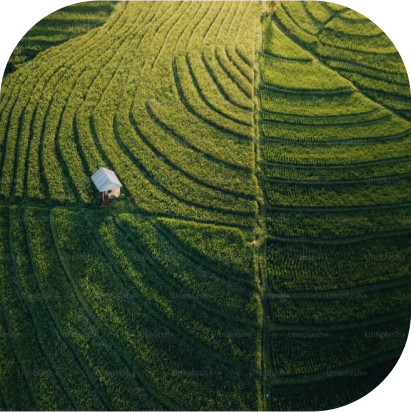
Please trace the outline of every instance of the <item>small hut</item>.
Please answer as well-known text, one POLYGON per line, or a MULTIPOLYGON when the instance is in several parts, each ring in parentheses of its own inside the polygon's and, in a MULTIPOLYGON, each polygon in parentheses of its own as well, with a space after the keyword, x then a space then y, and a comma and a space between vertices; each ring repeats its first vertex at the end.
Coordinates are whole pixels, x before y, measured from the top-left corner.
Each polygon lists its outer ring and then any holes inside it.
POLYGON ((122 185, 114 172, 108 169, 101 167, 91 178, 97 189, 103 197, 103 201, 107 199, 112 199, 120 197, 120 189, 122 185))

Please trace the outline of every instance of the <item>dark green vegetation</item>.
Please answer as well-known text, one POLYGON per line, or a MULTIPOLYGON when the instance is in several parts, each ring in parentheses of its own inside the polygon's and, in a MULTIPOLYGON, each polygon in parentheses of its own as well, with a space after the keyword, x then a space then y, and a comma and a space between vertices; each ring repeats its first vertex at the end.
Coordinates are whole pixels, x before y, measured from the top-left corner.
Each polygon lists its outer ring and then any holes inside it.
POLYGON ((83 410, 315 410, 341 406, 369 393, 389 374, 401 354, 408 333, 411 304, 411 213, 411 129, 406 72, 394 48, 382 32, 359 14, 328 2, 277 2, 270 18, 261 2, 98 2, 75 5, 51 15, 31 29, 19 45, 26 48, 27 61, 3 80, 0 104, 0 409, 83 410), (114 170, 123 184, 122 197, 103 209, 89 177, 102 166, 114 170), (347 63, 364 61, 353 71, 347 63), (390 95, 402 102, 391 106, 390 95))
MULTIPOLYGON (((253 264, 251 255, 241 257, 245 269, 231 270, 231 264, 240 264, 227 254, 220 266, 213 266, 212 259, 188 248, 193 223, 185 223, 186 237, 176 236, 171 220, 144 219, 132 214, 122 214, 103 218, 95 213, 85 213, 56 208, 51 212, 45 209, 13 207, 1 207, 1 253, 7 263, 1 277, 2 293, 1 303, 5 319, 1 326, 11 339, 2 339, 2 356, 7 356, 8 369, 2 369, 1 381, 7 408, 18 410, 25 401, 28 408, 49 409, 129 410, 136 409, 150 410, 187 408, 192 409, 241 409, 258 408, 258 382, 250 372, 258 368, 261 313, 259 297, 250 275, 253 264), (28 399, 22 400, 17 388, 27 386, 28 399)), ((241 232, 220 228, 208 235, 208 242, 224 243, 237 237, 237 251, 244 246, 241 232)))
POLYGON ((397 51, 385 34, 369 20, 355 12, 334 4, 321 2, 278 2, 271 17, 263 18, 263 47, 261 61, 261 171, 267 209, 266 271, 268 281, 265 304, 270 319, 265 325, 266 346, 271 349, 265 365, 272 410, 313 410, 334 408, 352 402, 373 390, 388 374, 399 358, 406 342, 409 326, 411 279, 410 156, 411 152, 410 91, 406 70, 397 51))

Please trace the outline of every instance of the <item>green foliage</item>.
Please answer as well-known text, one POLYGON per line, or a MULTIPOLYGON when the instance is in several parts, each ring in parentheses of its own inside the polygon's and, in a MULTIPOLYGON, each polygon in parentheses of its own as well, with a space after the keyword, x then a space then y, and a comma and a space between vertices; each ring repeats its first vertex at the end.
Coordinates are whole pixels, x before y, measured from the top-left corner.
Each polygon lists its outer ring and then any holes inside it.
POLYGON ((13 56, 14 73, 3 81, 0 105, 0 199, 10 207, 0 207, 0 409, 172 410, 315 410, 341 406, 369 392, 385 378, 400 355, 408 328, 404 318, 410 311, 410 163, 409 82, 402 60, 387 37, 363 16, 336 4, 320 2, 279 2, 260 18, 261 5, 257 2, 118 2, 80 3, 52 14, 31 29, 13 56), (90 177, 101 165, 114 170, 123 184, 122 198, 105 209, 98 208, 90 177), (365 334, 379 331, 383 327, 390 332, 402 331, 401 338, 369 340, 365 334), (370 373, 366 379, 347 379, 335 373, 359 368, 370 373), (326 339, 311 340, 288 333, 329 332, 326 339), (52 371, 48 374, 15 374, 19 370, 52 371))
MULTIPOLYGON (((170 7, 165 3, 149 3, 129 4, 121 3, 103 27, 48 50, 26 66, 2 88, 2 102, 16 102, 0 111, 0 144, 5 143, 1 161, 2 175, 0 193, 4 199, 20 201, 28 200, 55 205, 69 205, 94 206, 94 190, 89 177, 101 166, 114 169, 122 182, 128 198, 127 202, 145 211, 250 227, 256 212, 257 179, 253 174, 254 166, 252 81, 254 73, 244 59, 250 59, 250 52, 239 55, 237 51, 238 38, 249 29, 250 21, 257 23, 256 4, 237 3, 233 6, 219 4, 175 3, 170 7), (197 46, 204 43, 207 47, 199 52, 197 46), (231 50, 217 46, 221 42, 231 50)), ((85 6, 79 6, 72 14, 72 19, 81 21, 81 8, 88 16, 91 11, 85 6)), ((253 47, 254 36, 243 43, 253 47)), ((61 17, 69 21, 67 9, 61 17)))
POLYGON ((315 36, 305 31, 297 24, 298 18, 292 18, 289 11, 289 7, 285 8, 283 3, 278 7, 277 7, 275 11, 274 18, 279 22, 280 26, 285 27, 292 37, 299 39, 305 43, 312 45, 316 44, 317 40, 315 36))
MULTIPOLYGON (((116 348, 120 348, 124 358, 130 360, 140 380, 168 406, 175 408, 181 403, 192 409, 199 409, 200 405, 222 409, 230 403, 238 408, 256 405, 258 393, 254 379, 247 378, 241 371, 241 362, 223 362, 200 347, 198 342, 189 339, 180 332, 177 324, 172 328, 165 324, 162 316, 154 316, 143 300, 137 298, 121 275, 117 265, 126 268, 126 255, 114 264, 104 255, 82 216, 78 213, 54 209, 52 222, 56 235, 58 249, 71 281, 82 296, 83 303, 89 307, 96 319, 116 348), (87 262, 70 258, 80 249, 90 258, 87 262), (216 399, 215 394, 218 389, 223 395, 216 399), (162 333, 166 338, 156 339, 162 333), (242 375, 244 380, 238 381, 242 375)), ((226 308, 227 312, 245 316, 249 319, 256 315, 257 301, 250 302, 250 294, 242 291, 240 286, 221 288, 215 276, 193 265, 178 252, 170 250, 170 246, 161 239, 161 235, 153 233, 155 229, 149 222, 130 215, 120 215, 120 222, 130 222, 130 234, 142 240, 149 255, 163 266, 162 276, 175 277, 177 282, 185 287, 186 293, 204 297, 204 302, 212 300, 214 307, 226 308)), ((115 247, 109 237, 111 230, 103 224, 99 232, 108 246, 115 247)), ((239 334, 258 340, 258 335, 246 332, 240 326, 239 334)), ((129 265, 126 275, 133 274, 129 265)), ((231 335, 224 335, 226 339, 230 340, 231 335)), ((218 336, 218 331, 212 331, 218 336)))
POLYGON ((411 165, 407 157, 403 161, 397 160, 393 162, 379 162, 368 164, 359 165, 351 167, 347 165, 343 166, 330 166, 326 167, 316 166, 311 166, 271 165, 268 164, 264 166, 264 173, 267 178, 290 180, 296 182, 305 183, 316 182, 320 183, 329 182, 339 182, 355 180, 377 179, 379 178, 383 181, 389 176, 395 176, 401 178, 402 174, 411 174, 411 165))
POLYGON ((298 93, 294 94, 264 88, 260 90, 262 108, 267 111, 277 113, 300 116, 315 117, 330 117, 334 118, 366 113, 379 108, 376 104, 365 98, 359 93, 337 93, 328 95, 318 95, 302 94, 298 93))
MULTIPOLYGON (((348 10, 346 7, 335 3, 329 2, 324 2, 325 5, 335 12, 340 12, 344 10, 348 10)), ((362 17, 363 19, 363 16, 356 12, 353 12, 352 16, 356 18, 362 17)))
POLYGON ((91 2, 85 2, 66 7, 52 13, 41 20, 29 30, 19 42, 20 56, 21 63, 26 63, 36 57, 39 53, 56 46, 76 37, 86 34, 89 31, 97 28, 103 25, 114 10, 117 1, 95 1, 91 2))
MULTIPOLYGON (((383 33, 380 35, 371 37, 369 36, 364 36, 360 32, 355 35, 349 35, 336 31, 331 23, 322 34, 320 38, 323 44, 339 49, 350 50, 361 52, 379 54, 396 54, 397 50, 389 38, 383 33)), ((367 27, 362 27, 363 31, 367 30, 367 27)))
MULTIPOLYGON (((347 243, 337 242, 330 244, 324 243, 273 241, 269 241, 267 247, 267 268, 270 281, 274 291, 288 291, 292 292, 340 290, 375 284, 401 279, 405 281, 409 278, 409 269, 410 259, 409 252, 411 245, 410 237, 405 235, 396 237, 379 238, 347 243)), ((363 289, 362 293, 367 293, 367 289, 363 289)), ((353 295, 355 291, 347 291, 353 295)), ((331 306, 333 301, 329 301, 331 306)))
POLYGON ((405 203, 409 203, 411 192, 411 183, 408 177, 384 177, 380 178, 370 179, 360 183, 353 184, 335 185, 321 184, 317 185, 305 184, 293 184, 266 182, 264 185, 269 204, 273 206, 277 206, 296 207, 300 206, 307 207, 336 207, 386 205, 405 203))
POLYGON ((344 239, 352 237, 364 236, 388 232, 411 230, 411 212, 408 207, 380 210, 356 211, 337 212, 333 211, 325 212, 272 212, 268 215, 267 224, 269 233, 273 236, 318 239, 344 239))
POLYGON ((267 274, 266 307, 270 307, 270 360, 266 381, 271 383, 269 410, 310 410, 329 409, 350 403, 370 392, 388 375, 401 353, 409 327, 403 316, 411 311, 408 295, 410 289, 409 258, 411 220, 408 206, 411 192, 409 187, 410 127, 410 114, 408 77, 398 52, 384 33, 364 16, 333 3, 315 2, 284 2, 275 11, 272 22, 267 18, 262 21, 264 54, 260 58, 262 81, 259 92, 262 110, 260 115, 261 145, 261 180, 267 207, 265 221, 267 232, 265 269, 267 274), (400 333, 387 339, 366 337, 366 333, 380 330, 400 333), (295 50, 308 51, 312 57, 311 63, 296 62, 295 50))
POLYGON ((170 219, 159 219, 159 222, 187 247, 198 253, 220 266, 227 268, 235 268, 238 272, 250 273, 253 271, 254 261, 254 251, 252 245, 246 242, 242 233, 238 229, 232 228, 219 227, 193 222, 187 222, 170 219))
POLYGON ((287 2, 281 3, 286 12, 303 31, 310 34, 315 35, 319 32, 321 28, 321 24, 318 23, 317 20, 312 18, 305 5, 303 1, 297 1, 293 2, 287 2))
POLYGON ((355 125, 371 124, 378 121, 382 121, 384 118, 393 117, 387 110, 378 107, 373 110, 367 111, 369 112, 348 114, 337 116, 316 116, 288 114, 271 112, 272 111, 263 111, 261 114, 261 120, 276 123, 281 123, 287 125, 321 126, 341 125, 346 126, 355 125))
POLYGON ((408 115, 411 109, 408 76, 400 55, 391 41, 376 25, 353 11, 349 11, 329 23, 319 38, 321 45, 318 49, 320 56, 329 59, 328 63, 340 73, 362 89, 369 97, 395 111, 406 110, 408 115), (405 108, 400 108, 396 102, 399 98, 403 100, 405 108), (340 63, 345 63, 345 66, 340 63))
MULTIPOLYGON (((21 299, 11 274, 4 271, 0 278, 2 294, 1 300, 7 323, 9 336, 13 343, 14 351, 21 367, 13 371, 12 376, 23 375, 27 380, 29 391, 35 400, 37 407, 41 409, 63 409, 72 408, 72 403, 67 393, 62 386, 56 373, 53 365, 46 356, 39 343, 32 323, 30 318, 26 313, 26 309, 21 299)), ((1 223, 4 228, 5 219, 3 214, 1 223)), ((1 256, 11 256, 5 254, 3 249, 1 256)), ((2 238, 6 241, 6 237, 3 232, 2 238)), ((10 266, 14 266, 12 262, 9 262, 10 266)), ((3 208, 4 212, 8 210, 3 208)))
POLYGON ((324 44, 320 44, 317 49, 318 56, 326 60, 334 60, 347 62, 352 64, 374 69, 387 73, 392 74, 406 73, 406 70, 399 53, 381 56, 379 55, 363 53, 341 49, 337 49, 324 44))
MULTIPOLYGON (((108 252, 112 258, 113 266, 118 266, 127 276, 123 277, 124 281, 134 285, 132 292, 139 301, 144 302, 145 306, 155 318, 169 319, 165 325, 188 341, 195 339, 204 345, 204 350, 212 349, 210 356, 218 356, 222 352, 230 358, 243 358, 245 362, 251 361, 256 354, 252 352, 257 347, 256 339, 258 332, 253 326, 236 324, 236 322, 228 319, 223 319, 204 305, 197 305, 199 310, 192 310, 186 301, 190 301, 190 295, 185 296, 184 289, 173 283, 164 281, 164 267, 152 257, 136 239, 133 241, 126 237, 129 233, 125 232, 116 224, 114 219, 109 218, 101 222, 95 216, 91 216, 91 222, 98 233, 103 250, 108 252), (246 327, 249 332, 245 333, 243 339, 229 340, 224 331, 240 329, 244 331, 246 327)), ((196 300, 193 294, 191 300, 194 304, 196 300)))
POLYGON ((16 71, 19 67, 24 61, 24 56, 22 56, 22 49, 20 45, 19 45, 17 46, 16 46, 11 55, 7 63, 4 75, 5 76, 16 71))
POLYGON ((357 143, 361 144, 361 139, 383 138, 400 136, 406 134, 411 133, 410 123, 398 117, 393 118, 389 116, 388 118, 382 118, 363 124, 335 125, 330 126, 324 125, 319 126, 286 124, 270 122, 265 122, 261 124, 261 130, 267 138, 295 141, 310 142, 320 142, 335 141, 340 142, 346 140, 353 140, 357 143))
POLYGON ((321 23, 324 23, 334 16, 333 15, 332 13, 322 2, 318 1, 308 1, 303 3, 304 4, 306 8, 308 13, 316 20, 321 23))
MULTIPOLYGON (((95 391, 97 385, 95 380, 90 382, 90 378, 84 370, 85 363, 80 360, 70 346, 70 336, 62 327, 59 321, 53 318, 54 313, 50 313, 48 306, 53 296, 42 292, 33 273, 26 237, 25 226, 26 217, 22 208, 13 207, 11 211, 11 238, 16 274, 16 279, 21 296, 33 322, 31 329, 36 331, 39 342, 31 342, 31 352, 40 344, 53 366, 56 375, 74 403, 84 409, 96 409, 107 410, 101 390, 95 391)), ((29 216, 35 223, 44 218, 43 224, 48 221, 48 214, 29 216)), ((28 373, 29 382, 33 381, 28 373)), ((29 335, 25 341, 29 343, 29 335)))
MULTIPOLYGON (((5 317, 8 302, 14 305, 18 305, 18 301, 15 300, 12 290, 8 289, 6 295, 3 288, 7 281, 8 285, 12 279, 11 251, 7 238, 9 227, 8 208, 0 207, 0 279, 2 290, 0 298, 1 307, 0 316, 0 361, 2 366, 0 369, 0 384, 2 389, 3 401, 8 407, 16 410, 31 409, 35 409, 37 405, 34 404, 31 396, 22 396, 22 394, 28 394, 27 378, 23 372, 22 367, 15 355, 13 345, 14 337, 18 337, 20 341, 24 336, 19 336, 15 335, 18 331, 14 331, 7 325, 5 317)), ((52 405, 52 399, 46 399, 45 404, 52 405)), ((41 377, 36 380, 41 381, 41 377)), ((44 380, 49 379, 46 376, 44 380)))
MULTIPOLYGON (((348 79, 363 89, 365 89, 369 92, 372 91, 378 94, 383 93, 391 94, 406 101, 410 104, 411 102, 408 81, 407 79, 404 84, 397 84, 393 83, 392 75, 382 80, 373 78, 375 79, 370 78, 366 75, 349 71, 348 72, 343 69, 338 70, 348 79)), ((391 107, 396 108, 396 103, 391 101, 390 103, 388 98, 387 100, 388 106, 391 107)), ((380 103, 384 101, 383 98, 379 98, 380 103)))
POLYGON ((205 296, 205 301, 211 303, 215 308, 219 308, 225 313, 230 313, 244 319, 250 319, 257 316, 258 312, 258 301, 254 299, 250 300, 250 293, 249 289, 242 286, 233 284, 229 288, 227 281, 220 278, 216 274, 204 270, 201 266, 197 267, 189 263, 183 253, 174 249, 166 239, 163 234, 156 229, 149 221, 140 219, 130 214, 123 214, 118 217, 127 225, 126 228, 144 243, 145 247, 154 258, 158 260, 176 281, 181 284, 194 295, 205 296))
MULTIPOLYGON (((373 84, 370 80, 380 81, 375 84, 382 84, 381 81, 384 81, 390 83, 396 89, 398 89, 394 86, 409 86, 409 81, 408 76, 405 72, 392 73, 383 71, 373 68, 365 66, 358 64, 354 61, 348 62, 345 61, 329 60, 328 65, 333 69, 340 71, 346 77, 357 74, 362 75, 365 82, 364 84, 373 84), (368 83, 366 81, 368 78, 368 83)), ((403 87, 402 91, 407 88, 403 87)), ((389 89, 389 93, 393 90, 389 89)))
MULTIPOLYGON (((382 36, 382 30, 374 23, 370 20, 366 19, 362 16, 362 20, 349 18, 354 16, 355 11, 351 10, 343 13, 336 17, 326 26, 326 31, 330 30, 338 34, 350 36, 373 37, 378 36, 382 36)), ((361 16, 358 12, 356 15, 361 16)))
POLYGON ((337 293, 335 296, 333 293, 326 294, 321 298, 304 298, 301 296, 290 298, 282 298, 277 301, 275 305, 271 306, 271 312, 273 321, 279 324, 292 325, 316 325, 348 323, 361 321, 386 315, 396 315, 402 312, 408 315, 411 313, 411 302, 407 297, 411 290, 411 284, 409 284, 393 290, 387 289, 380 291, 369 293, 356 295, 356 292, 348 292, 348 296, 354 296, 351 298, 344 298, 344 294, 337 293))
POLYGON ((281 58, 285 59, 305 61, 312 61, 312 55, 299 46, 290 39, 281 31, 273 19, 265 18, 262 24, 262 29, 263 43, 262 48, 265 53, 281 58))
POLYGON ((293 165, 328 166, 355 165, 361 163, 367 166, 365 162, 373 162, 380 161, 381 165, 386 160, 396 160, 405 161, 411 154, 411 145, 408 137, 379 142, 367 142, 366 144, 357 141, 325 144, 324 145, 296 144, 287 144, 271 142, 262 145, 262 153, 265 160, 272 162, 283 163, 293 165))
POLYGON ((355 23, 362 24, 371 21, 363 15, 358 12, 354 10, 350 9, 347 8, 347 9, 338 15, 338 17, 344 18, 351 21, 351 23, 355 23))
POLYGON ((292 90, 309 91, 318 91, 326 93, 329 91, 349 91, 353 89, 350 83, 334 72, 324 66, 317 61, 305 62, 278 59, 268 56, 263 55, 260 59, 261 63, 261 71, 264 82, 279 88, 292 90))
POLYGON ((138 404, 145 409, 155 409, 163 406, 144 387, 132 368, 130 359, 125 358, 124 350, 116 344, 110 334, 98 320, 100 312, 107 313, 110 309, 108 302, 114 300, 109 297, 115 296, 116 290, 112 289, 105 297, 100 294, 97 286, 93 287, 89 276, 98 274, 95 270, 98 266, 96 252, 78 245, 74 241, 81 242, 85 241, 74 232, 75 226, 67 224, 63 218, 68 212, 55 210, 50 217, 49 212, 27 209, 25 215, 27 234, 34 272, 43 295, 52 297, 48 302, 50 311, 58 321, 63 335, 73 346, 74 353, 87 365, 88 372, 101 387, 111 405, 110 409, 135 409, 138 404), (99 307, 93 306, 86 300, 88 298, 95 303, 99 301, 99 307), (55 244, 52 227, 57 238, 55 244), (69 247, 73 253, 65 253, 69 247))

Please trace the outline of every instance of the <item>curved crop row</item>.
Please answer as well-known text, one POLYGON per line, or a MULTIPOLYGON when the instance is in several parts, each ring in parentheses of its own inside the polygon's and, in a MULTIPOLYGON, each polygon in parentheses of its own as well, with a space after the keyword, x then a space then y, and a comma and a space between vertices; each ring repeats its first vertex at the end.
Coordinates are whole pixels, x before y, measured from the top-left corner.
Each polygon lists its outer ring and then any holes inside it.
POLYGON ((120 216, 121 221, 126 225, 127 231, 129 231, 142 241, 149 253, 163 265, 171 277, 184 286, 191 293, 199 295, 205 295, 204 301, 211 306, 220 308, 226 313, 235 314, 244 318, 249 319, 251 314, 256 312, 258 305, 256 301, 246 301, 250 298, 249 291, 241 285, 236 285, 232 283, 230 288, 226 290, 227 281, 217 277, 215 273, 206 272, 203 268, 190 265, 184 255, 180 252, 175 250, 149 221, 141 220, 130 214, 120 216))
POLYGON ((200 54, 193 51, 185 57, 187 65, 191 75, 193 84, 196 86, 197 92, 204 102, 215 111, 223 116, 228 118, 240 124, 251 127, 252 123, 252 113, 239 107, 234 105, 227 101, 205 67, 200 54))
MULTIPOLYGON (((255 384, 252 379, 245 380, 240 386, 238 379, 239 365, 232 369, 222 368, 221 362, 212 361, 204 352, 197 351, 193 346, 160 324, 144 308, 141 303, 131 296, 126 301, 123 297, 128 293, 128 288, 116 275, 112 267, 101 254, 95 242, 79 217, 77 213, 62 211, 53 211, 53 225, 56 231, 58 247, 63 258, 72 256, 87 238, 87 253, 93 256, 92 261, 85 266, 74 260, 67 259, 66 263, 72 280, 81 289, 83 297, 95 315, 110 333, 122 346, 125 352, 134 362, 156 392, 176 402, 196 408, 205 400, 210 407, 214 404, 217 410, 230 402, 239 406, 254 405, 256 397, 244 397, 245 393, 256 393, 252 388, 255 384), (167 339, 146 339, 162 331, 166 334, 167 339), (217 387, 227 395, 217 400, 213 395, 217 387), (194 358, 196 369, 192 370, 194 358), (112 319, 118 319, 113 324, 112 319), (121 297, 113 300, 114 296, 121 297), (187 376, 192 377, 188 382, 187 376), (186 375, 191 370, 192 374, 186 375)), ((203 287, 201 293, 209 293, 203 287)), ((134 218, 132 223, 138 223, 134 218)))
POLYGON ((52 13, 41 20, 30 29, 19 42, 14 52, 13 52, 17 58, 17 63, 9 61, 6 67, 5 75, 12 73, 17 69, 26 64, 40 53, 51 47, 55 47, 60 44, 78 36, 84 35, 90 31, 103 25, 108 19, 115 8, 116 2, 112 1, 103 2, 96 1, 94 2, 86 2, 81 5, 72 5, 52 13))
MULTIPOLYGON (((210 186, 241 195, 254 196, 256 191, 256 183, 249 172, 233 169, 213 158, 205 155, 186 145, 184 140, 173 134, 159 123, 151 116, 150 105, 145 105, 139 109, 134 106, 129 114, 131 124, 136 130, 137 126, 143 132, 148 145, 176 167, 180 169, 185 173, 200 181, 206 186, 210 186), (185 156, 181 157, 181 151, 184 151, 185 156)), ((128 127, 128 123, 124 120, 122 112, 118 115, 122 120, 124 127, 128 127)))
POLYGON ((94 379, 90 375, 85 362, 81 362, 67 342, 69 335, 57 327, 47 307, 47 302, 52 299, 51 295, 43 294, 40 290, 33 275, 24 224, 25 220, 24 209, 16 207, 10 210, 11 222, 11 238, 16 274, 16 282, 18 286, 20 295, 23 300, 33 322, 33 330, 35 330, 42 348, 54 366, 56 374, 59 378, 69 394, 74 404, 84 409, 100 409, 105 411, 108 407, 104 395, 94 379))
POLYGON ((312 1, 308 2, 303 2, 304 7, 305 6, 308 13, 312 18, 318 22, 323 24, 329 20, 333 17, 333 13, 322 3, 324 2, 316 1, 312 1))
MULTIPOLYGON (((35 274, 42 294, 56 298, 47 300, 49 308, 55 320, 59 322, 66 338, 71 341, 78 356, 84 358, 94 378, 99 382, 115 409, 143 407, 148 409, 161 407, 162 403, 157 401, 142 385, 129 363, 125 360, 123 352, 114 346, 111 339, 103 327, 97 322, 95 317, 85 304, 84 300, 71 276, 82 272, 67 273, 66 269, 75 266, 88 272, 92 271, 90 262, 96 257, 83 248, 77 249, 76 253, 69 255, 63 253, 61 247, 61 237, 58 238, 55 246, 50 226, 55 223, 56 218, 50 217, 49 212, 27 209, 25 215, 29 246, 35 274), (78 254, 79 249, 84 252, 78 254)), ((70 235, 71 231, 65 230, 64 236, 66 240, 70 235)), ((93 290, 86 287, 83 293, 93 293, 93 290)), ((102 310, 105 305, 99 306, 102 310)), ((83 282, 88 282, 86 277, 83 282)))
POLYGON ((229 134, 235 135, 241 138, 251 138, 251 125, 236 124, 235 119, 224 118, 213 108, 211 108, 199 97, 200 93, 193 83, 193 78, 188 65, 187 67, 187 58, 182 57, 174 61, 175 75, 176 84, 181 94, 181 99, 186 105, 188 110, 193 112, 205 122, 218 129, 220 129, 229 134))
MULTIPOLYGON (((21 375, 27 379, 29 391, 36 401, 36 407, 44 409, 71 409, 73 405, 65 389, 61 384, 59 377, 56 373, 53 365, 47 357, 39 344, 37 335, 33 333, 34 329, 30 317, 26 317, 26 309, 19 296, 11 271, 1 271, 0 281, 2 293, 1 300, 2 307, 8 328, 9 337, 12 341, 14 351, 21 366, 13 371, 12 376, 21 375)), ((9 223, 5 213, 9 210, 2 208, 0 217, 1 221, 2 238, 6 243, 6 224, 9 223)), ((6 249, 5 245, 1 245, 3 257, 10 256, 8 248, 6 249)), ((8 263, 12 266, 11 262, 8 263)))
POLYGON ((300 1, 293 3, 289 2, 285 2, 281 4, 284 9, 290 18, 304 31, 309 34, 316 35, 321 29, 323 25, 316 20, 312 18, 311 14, 310 14, 302 1, 300 1), (298 16, 298 19, 293 19, 294 16, 298 16))
POLYGON ((188 175, 181 172, 171 164, 165 162, 153 151, 145 143, 146 138, 140 129, 135 129, 134 134, 124 121, 118 122, 115 119, 114 129, 117 137, 129 150, 133 157, 150 176, 157 185, 172 193, 177 197, 181 197, 186 201, 199 206, 212 209, 251 214, 255 213, 256 207, 252 200, 242 199, 237 196, 225 193, 215 188, 208 188, 195 181, 188 175))
POLYGON ((252 273, 254 264, 254 251, 251 244, 246 242, 242 233, 238 229, 234 228, 219 227, 192 222, 184 222, 172 219, 159 218, 159 222, 179 240, 186 247, 207 258, 219 266, 224 267, 231 270, 235 269, 241 273, 252 273))
POLYGON ((10 246, 7 241, 7 235, 9 228, 8 209, 0 206, 0 268, 2 288, 0 319, 0 358, 1 364, 0 375, 1 393, 4 406, 10 409, 35 409, 38 405, 33 399, 29 391, 27 380, 16 357, 13 346, 13 336, 14 332, 9 329, 6 323, 5 314, 5 306, 3 302, 3 284, 8 279, 12 279, 11 258, 11 254, 10 246), (22 394, 30 394, 27 396, 22 396, 22 394))
POLYGON ((118 267, 117 273, 123 278, 125 283, 133 287, 129 293, 137 299, 161 322, 174 333, 192 343, 200 346, 204 345, 203 350, 209 351, 211 357, 222 359, 228 363, 229 359, 242 358, 243 362, 252 361, 254 354, 256 334, 258 336, 258 330, 250 325, 240 325, 226 317, 222 318, 217 316, 215 312, 209 312, 199 305, 199 311, 188 310, 187 301, 195 303, 196 299, 202 299, 201 295, 194 295, 186 294, 184 288, 179 288, 171 282, 164 282, 164 269, 143 247, 136 249, 136 243, 127 238, 128 233, 121 230, 115 223, 114 219, 107 219, 103 222, 91 219, 99 241, 103 250, 109 252, 105 255, 112 257, 110 261, 113 267, 118 267), (227 339, 230 335, 225 333, 226 330, 237 330, 244 331, 244 337, 232 341, 227 339))
POLYGON ((279 24, 281 28, 286 27, 292 37, 300 40, 307 44, 312 46, 317 43, 317 39, 315 35, 309 33, 304 30, 296 23, 295 19, 292 19, 289 12, 289 7, 285 9, 281 3, 278 8, 276 7, 274 18, 279 24))

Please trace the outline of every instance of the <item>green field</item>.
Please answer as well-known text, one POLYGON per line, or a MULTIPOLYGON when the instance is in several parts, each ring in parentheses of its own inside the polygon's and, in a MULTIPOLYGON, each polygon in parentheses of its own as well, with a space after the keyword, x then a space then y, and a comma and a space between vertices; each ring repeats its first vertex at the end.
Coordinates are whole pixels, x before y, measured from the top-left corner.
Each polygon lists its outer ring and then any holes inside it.
POLYGON ((92 2, 85 2, 66 7, 48 15, 29 30, 21 40, 10 58, 5 71, 5 75, 10 74, 34 58, 40 53, 51 47, 61 44, 75 37, 80 36, 95 28, 102 26, 113 11, 116 5, 116 1, 94 1, 92 2))
POLYGON ((411 310, 411 98, 407 73, 398 52, 382 30, 356 12, 329 2, 277 2, 272 10, 266 2, 146 2, 94 2, 77 4, 53 13, 33 27, 17 46, 3 78, 0 105, 0 410, 319 410, 342 406, 365 396, 384 380, 400 357, 408 335, 411 310), (105 207, 90 178, 101 166, 115 171, 123 185, 121 197, 105 207))
POLYGON ((409 172, 411 124, 409 120, 410 90, 407 74, 399 54, 386 35, 370 21, 352 10, 330 3, 310 2, 277 2, 272 18, 263 19, 263 58, 260 62, 263 82, 260 86, 261 110, 261 180, 265 195, 267 241, 265 259, 268 287, 266 308, 270 314, 270 323, 264 327, 270 332, 266 345, 271 350, 265 367, 278 372, 270 375, 271 409, 313 410, 334 408, 352 402, 368 393, 382 381, 400 356, 408 335, 410 306, 408 297, 411 286, 410 267, 410 201, 409 172), (295 74, 292 82, 282 81, 282 68, 289 66, 295 74))

